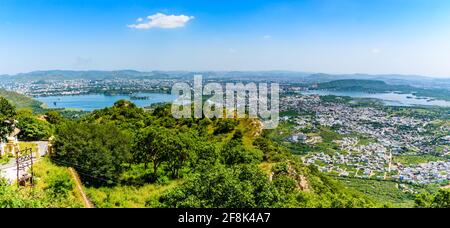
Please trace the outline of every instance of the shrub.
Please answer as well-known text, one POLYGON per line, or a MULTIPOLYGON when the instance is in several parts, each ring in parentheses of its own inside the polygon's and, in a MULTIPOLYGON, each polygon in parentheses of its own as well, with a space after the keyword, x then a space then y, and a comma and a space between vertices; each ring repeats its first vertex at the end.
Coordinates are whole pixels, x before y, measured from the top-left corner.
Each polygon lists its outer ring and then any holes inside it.
POLYGON ((29 141, 44 140, 49 138, 51 134, 51 129, 49 123, 45 121, 37 119, 35 116, 33 116, 31 112, 22 111, 18 116, 18 122, 17 126, 20 130, 20 132, 18 136, 19 139, 29 141))
POLYGON ((123 169, 122 164, 130 160, 129 152, 130 144, 130 136, 123 132, 113 125, 106 124, 104 125, 96 124, 76 123, 68 122, 58 127, 55 137, 54 149, 55 153, 52 154, 51 159, 58 164, 75 168, 80 174, 81 178, 86 184, 99 185, 109 185, 116 184, 123 169))
POLYGON ((67 172, 60 170, 59 170, 49 174, 48 175, 46 179, 47 185, 44 190, 45 190, 53 197, 63 197, 67 196, 68 193, 74 189, 75 184, 67 172))
POLYGON ((269 183, 266 175, 258 168, 254 166, 236 166, 228 168, 219 165, 204 173, 194 175, 181 186, 174 189, 170 190, 161 197, 160 201, 163 207, 208 208, 244 208, 267 207, 273 207, 280 199, 277 190, 269 183))

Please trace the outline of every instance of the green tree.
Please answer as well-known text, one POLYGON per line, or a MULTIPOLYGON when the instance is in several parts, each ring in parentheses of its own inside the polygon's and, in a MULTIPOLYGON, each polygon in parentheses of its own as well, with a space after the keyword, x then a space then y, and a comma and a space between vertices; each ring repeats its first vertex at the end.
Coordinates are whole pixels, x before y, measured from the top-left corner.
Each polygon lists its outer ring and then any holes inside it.
POLYGON ((415 207, 420 208, 450 208, 450 190, 446 189, 441 189, 436 193, 434 194, 424 193, 417 195, 415 201, 415 207))
POLYGON ((176 140, 173 136, 173 132, 166 128, 160 127, 149 127, 139 132, 136 138, 136 142, 134 146, 133 152, 133 156, 134 160, 138 163, 144 163, 146 169, 148 163, 153 163, 153 179, 156 180, 158 175, 158 169, 160 165, 164 162, 168 160, 170 155, 173 150, 179 149, 176 140))
POLYGON ((219 165, 213 169, 195 175, 188 180, 181 186, 174 189, 170 190, 161 197, 160 201, 164 207, 191 208, 256 208, 272 207, 276 205, 279 200, 279 195, 274 186, 270 184, 266 175, 262 173, 258 167, 252 166, 242 166, 229 168, 219 165))
POLYGON ((241 164, 248 164, 256 162, 261 161, 263 156, 262 152, 258 150, 254 150, 248 149, 243 145, 241 140, 233 139, 224 145, 221 151, 222 160, 224 164, 228 165, 241 164))
POLYGON ((201 173, 211 169, 218 163, 220 155, 216 145, 207 141, 206 139, 201 139, 196 140, 192 145, 192 151, 191 155, 189 159, 189 164, 192 171, 201 173))
POLYGON ((85 122, 103 124, 113 124, 122 129, 132 130, 144 128, 150 125, 152 118, 150 118, 149 114, 144 111, 144 109, 138 107, 133 103, 129 101, 125 100, 119 100, 111 107, 99 110, 96 110, 82 120, 85 122))
POLYGON ((218 119, 216 125, 216 129, 215 127, 214 134, 216 135, 229 133, 233 131, 237 125, 237 121, 233 119, 218 119))
POLYGON ((32 141, 37 140, 45 140, 49 138, 51 134, 51 128, 49 123, 44 120, 41 120, 32 114, 31 110, 22 110, 18 112, 17 119, 18 120, 17 127, 20 131, 18 138, 22 140, 32 141))
POLYGON ((0 97, 0 137, 4 138, 14 130, 13 128, 14 120, 14 119, 16 115, 15 107, 8 102, 9 101, 2 97, 0 97))
POLYGON ((64 119, 59 112, 52 110, 45 113, 45 119, 51 124, 57 124, 64 120, 64 119))
POLYGON ((153 163, 153 178, 155 181, 158 177, 158 169, 162 163, 166 163, 168 168, 170 171, 173 178, 179 178, 179 171, 184 165, 196 148, 201 148, 195 146, 196 138, 192 132, 180 132, 176 130, 172 130, 162 127, 149 127, 142 130, 136 136, 133 152, 133 160, 137 163, 144 163, 146 170, 149 163, 153 163))
POLYGON ((129 152, 130 148, 130 136, 113 125, 109 124, 102 125, 96 124, 78 123, 68 122, 58 127, 56 131, 54 147, 55 152, 50 158, 58 164, 75 168, 80 174, 85 183, 95 185, 111 185, 117 183, 119 176, 123 170, 122 164, 130 160, 129 152))
POLYGON ((195 143, 195 136, 190 132, 174 134, 170 140, 169 140, 172 145, 173 149, 168 151, 168 158, 167 162, 171 172, 172 178, 178 178, 180 174, 179 173, 180 169, 184 166, 185 163, 190 157, 193 152, 193 146, 195 143))

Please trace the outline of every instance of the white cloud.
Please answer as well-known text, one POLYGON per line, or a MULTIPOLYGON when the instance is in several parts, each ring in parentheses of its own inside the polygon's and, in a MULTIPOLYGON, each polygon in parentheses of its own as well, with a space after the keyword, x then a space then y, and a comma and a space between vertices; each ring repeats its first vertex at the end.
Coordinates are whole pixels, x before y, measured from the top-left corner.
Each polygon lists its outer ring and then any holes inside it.
POLYGON ((381 50, 378 48, 374 48, 370 51, 374 54, 378 54, 381 53, 381 50))
POLYGON ((179 15, 168 15, 161 13, 156 13, 156 14, 148 16, 145 20, 142 18, 138 18, 136 24, 128 25, 129 28, 138 29, 145 29, 143 30, 155 28, 171 29, 183 27, 191 20, 195 18, 193 16, 179 15))

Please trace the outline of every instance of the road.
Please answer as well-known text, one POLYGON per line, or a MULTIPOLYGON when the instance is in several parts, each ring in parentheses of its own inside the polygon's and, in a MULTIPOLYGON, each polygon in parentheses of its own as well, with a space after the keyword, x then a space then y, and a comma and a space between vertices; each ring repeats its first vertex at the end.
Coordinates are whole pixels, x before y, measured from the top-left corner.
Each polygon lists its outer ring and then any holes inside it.
POLYGON ((17 175, 16 159, 12 159, 5 165, 0 166, 0 176, 6 179, 9 183, 13 183, 17 178, 16 179, 17 175))
POLYGON ((39 141, 35 142, 38 144, 38 150, 41 157, 46 155, 48 147, 48 142, 46 141, 39 141))

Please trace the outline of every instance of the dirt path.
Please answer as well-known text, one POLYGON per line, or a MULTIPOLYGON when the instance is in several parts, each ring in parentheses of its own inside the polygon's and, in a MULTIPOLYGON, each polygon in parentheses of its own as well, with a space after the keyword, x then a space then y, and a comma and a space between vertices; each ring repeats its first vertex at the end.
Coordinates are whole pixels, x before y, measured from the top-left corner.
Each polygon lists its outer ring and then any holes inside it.
POLYGON ((441 187, 441 189, 450 189, 450 185, 446 185, 446 186, 441 187))
POLYGON ((82 185, 79 177, 77 173, 73 168, 69 168, 70 171, 76 183, 77 188, 81 195, 83 199, 83 202, 85 206, 85 208, 94 208, 93 204, 90 201, 87 197, 83 189, 82 190, 82 185))

